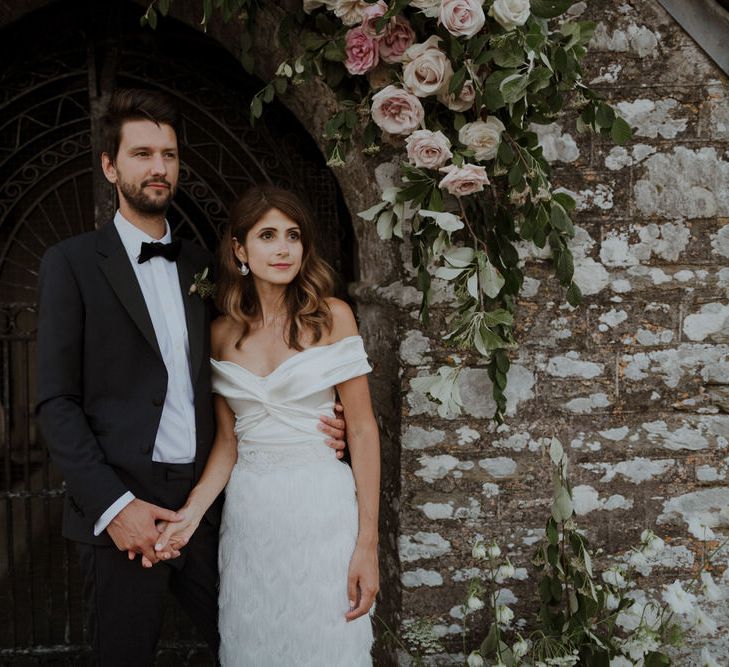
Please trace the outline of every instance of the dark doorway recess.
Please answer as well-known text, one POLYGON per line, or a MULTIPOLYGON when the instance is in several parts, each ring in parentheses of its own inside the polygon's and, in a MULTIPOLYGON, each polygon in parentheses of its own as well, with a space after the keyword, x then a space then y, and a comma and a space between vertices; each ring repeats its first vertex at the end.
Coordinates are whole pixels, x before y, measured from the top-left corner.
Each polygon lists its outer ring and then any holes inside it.
MULTIPOLYGON (((245 73, 233 57, 208 37, 171 19, 162 20, 156 31, 139 27, 140 5, 108 0, 101 2, 57 2, 0 31, 0 432, 0 664, 83 665, 89 660, 84 647, 81 590, 74 549, 59 536, 63 485, 47 457, 34 420, 36 291, 38 265, 45 249, 63 239, 109 222, 116 207, 113 193, 99 171, 99 117, 113 88, 139 86, 161 89, 175 98, 182 112, 180 189, 169 216, 173 233, 214 250, 233 198, 252 183, 269 182, 296 190, 310 202, 319 224, 319 247, 344 283, 352 280, 352 229, 337 186, 314 143, 292 115, 277 103, 272 104, 254 128, 248 121, 249 102, 263 84, 245 73)), ((209 665, 213 660, 180 610, 171 601, 158 656, 158 665, 209 665)))

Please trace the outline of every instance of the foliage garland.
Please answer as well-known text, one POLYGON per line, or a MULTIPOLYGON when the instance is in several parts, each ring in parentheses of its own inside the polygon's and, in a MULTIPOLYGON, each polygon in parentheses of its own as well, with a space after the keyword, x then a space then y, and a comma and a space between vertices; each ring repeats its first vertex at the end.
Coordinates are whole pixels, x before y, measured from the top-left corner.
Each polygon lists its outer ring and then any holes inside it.
MULTIPOLYGON (((366 155, 378 154, 385 143, 405 151, 408 159, 400 163, 401 184, 382 192, 382 201, 358 215, 376 224, 381 239, 409 236, 417 286, 422 294, 420 317, 427 324, 434 277, 451 285, 455 300, 444 339, 460 349, 474 350, 486 360, 499 422, 505 417, 509 350, 516 347, 512 322, 523 279, 516 243, 527 240, 541 250, 548 244, 555 273, 570 305, 577 306, 583 296, 573 279, 574 264, 569 242, 575 233, 571 215, 576 203, 567 193, 556 191, 533 124, 548 124, 568 113, 577 115, 577 131, 593 130, 621 145, 631 137, 631 127, 582 79, 581 64, 595 25, 568 14, 574 0, 375 0, 304 0, 301 8, 287 13, 279 28, 278 41, 293 55, 279 65, 276 74, 250 102, 251 122, 262 116, 264 106, 290 87, 320 76, 337 94, 338 109, 324 126, 329 166, 343 167, 356 135, 366 155)), ((251 30, 261 0, 203 0, 203 28, 217 10, 225 21, 236 19, 241 25, 241 63, 250 72, 254 68, 251 30)), ((434 376, 417 378, 416 387, 438 401, 441 415, 459 411, 458 369, 443 365, 434 376)), ((172 0, 152 0, 141 22, 155 28, 158 13, 167 15, 172 0)))

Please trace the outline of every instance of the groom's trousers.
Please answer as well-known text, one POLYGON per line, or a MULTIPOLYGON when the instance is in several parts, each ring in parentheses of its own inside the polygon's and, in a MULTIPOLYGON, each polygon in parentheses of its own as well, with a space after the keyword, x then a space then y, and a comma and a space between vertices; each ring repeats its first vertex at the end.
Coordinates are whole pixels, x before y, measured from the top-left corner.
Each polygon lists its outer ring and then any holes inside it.
MULTIPOLYGON (((76 543, 85 582, 84 595, 88 610, 88 631, 94 659, 93 664, 102 667, 145 667, 154 663, 154 654, 162 625, 166 592, 170 591, 178 600, 216 656, 219 642, 217 627, 217 597, 218 583, 217 558, 218 528, 204 518, 179 558, 158 563, 151 568, 142 568, 140 556, 130 561, 126 553, 113 546, 100 546, 76 543)), ((193 464, 161 464, 154 464, 158 478, 154 496, 142 499, 175 510, 183 506, 192 487, 193 464)))

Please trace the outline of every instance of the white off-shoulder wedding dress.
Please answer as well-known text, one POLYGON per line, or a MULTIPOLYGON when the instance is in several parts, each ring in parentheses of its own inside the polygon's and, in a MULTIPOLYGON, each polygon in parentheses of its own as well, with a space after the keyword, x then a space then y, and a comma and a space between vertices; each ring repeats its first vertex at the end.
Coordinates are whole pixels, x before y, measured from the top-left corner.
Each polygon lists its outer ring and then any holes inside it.
POLYGON ((213 360, 213 390, 225 398, 236 416, 235 429, 238 441, 238 458, 226 490, 219 546, 221 663, 226 667, 362 667, 371 665, 372 630, 369 615, 347 624, 344 614, 348 611, 347 575, 358 532, 358 513, 352 469, 337 459, 334 450, 325 444, 326 437, 317 427, 320 415, 333 413, 334 388, 338 383, 371 372, 360 336, 350 336, 332 344, 308 348, 287 359, 270 374, 262 378, 234 362, 213 360))

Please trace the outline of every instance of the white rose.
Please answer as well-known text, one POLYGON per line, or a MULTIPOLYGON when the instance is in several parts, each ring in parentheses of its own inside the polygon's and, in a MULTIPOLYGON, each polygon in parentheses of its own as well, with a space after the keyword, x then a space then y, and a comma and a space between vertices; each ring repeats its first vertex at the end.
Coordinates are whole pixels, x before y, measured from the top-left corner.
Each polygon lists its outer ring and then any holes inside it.
POLYGON ((407 155, 410 162, 419 168, 437 169, 444 165, 452 156, 450 149, 451 144, 447 137, 440 131, 434 132, 427 130, 417 130, 407 137, 406 141, 407 155))
POLYGON ((411 0, 410 5, 411 6, 421 10, 424 15, 432 18, 437 16, 441 2, 441 0, 411 0))
POLYGON ((361 22, 364 18, 365 10, 371 5, 365 0, 328 0, 325 4, 332 9, 337 17, 347 26, 352 26, 361 22))
POLYGON ((389 85, 373 96, 371 112, 373 120, 380 128, 391 134, 409 134, 419 126, 424 117, 424 111, 419 99, 410 93, 393 85, 389 85))
POLYGON ((528 19, 530 14, 530 4, 529 0, 495 0, 489 12, 500 25, 506 30, 510 30, 518 26, 524 25, 528 19))
POLYGON ((457 197, 469 195, 483 190, 485 185, 489 184, 489 180, 486 172, 485 167, 472 164, 465 164, 461 167, 452 164, 441 168, 438 170, 447 174, 439 183, 439 188, 445 189, 452 195, 457 197))
POLYGON ((424 97, 437 94, 447 88, 453 75, 453 70, 450 62, 445 53, 438 48, 439 37, 433 35, 423 44, 414 44, 405 52, 404 59, 403 81, 406 88, 419 97, 424 97))
POLYGON ((462 36, 471 37, 480 31, 485 22, 485 16, 482 7, 482 1, 478 0, 443 0, 440 9, 439 21, 449 33, 455 36, 462 36))
POLYGON ((457 99, 453 94, 448 93, 447 87, 438 96, 439 101, 453 111, 461 112, 466 111, 472 107, 475 99, 476 93, 472 80, 466 80, 457 99))
POLYGON ((500 141, 501 134, 505 129, 503 124, 498 118, 491 116, 485 121, 480 120, 463 125, 459 131, 459 141, 475 152, 475 157, 479 160, 490 160, 496 157, 500 141))

